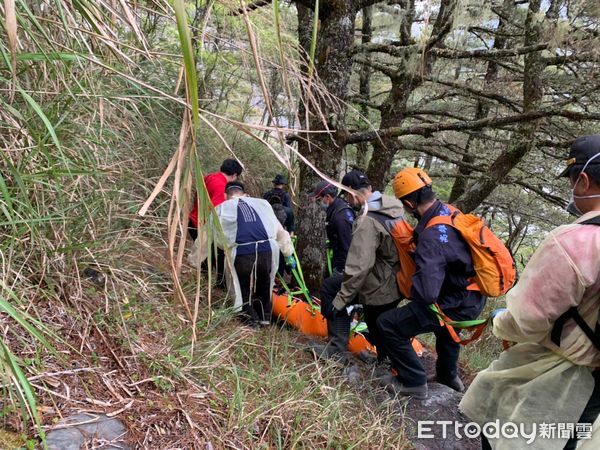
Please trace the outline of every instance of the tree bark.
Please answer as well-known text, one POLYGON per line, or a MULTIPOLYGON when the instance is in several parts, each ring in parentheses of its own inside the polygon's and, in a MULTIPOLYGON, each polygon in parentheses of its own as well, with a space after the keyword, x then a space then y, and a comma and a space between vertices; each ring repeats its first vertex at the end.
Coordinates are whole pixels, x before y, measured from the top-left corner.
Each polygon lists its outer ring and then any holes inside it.
MULTIPOLYGON (((370 90, 371 68, 365 64, 359 68, 359 94, 362 99, 369 100, 371 95, 370 90)), ((370 43, 372 36, 372 6, 369 6, 362 9, 362 20, 361 41, 362 45, 370 43)), ((357 144, 357 156, 356 158, 357 166, 364 170, 367 166, 368 160, 369 143, 365 142, 357 144)), ((369 107, 364 102, 360 106, 360 112, 367 120, 369 117, 369 107)), ((370 59, 370 55, 366 55, 366 59, 370 59)))
MULTIPOLYGON (((391 78, 391 90, 384 102, 379 107, 381 114, 380 128, 385 129, 393 127, 399 127, 405 119, 408 101, 413 91, 420 83, 414 75, 410 67, 414 62, 414 55, 407 53, 403 58, 398 71, 391 78)), ((395 137, 373 140, 373 154, 367 171, 367 175, 373 184, 374 189, 383 191, 387 183, 391 166, 398 149, 398 141, 395 137)), ((409 45, 411 38, 411 30, 415 17, 415 0, 403 0, 399 2, 403 12, 399 29, 400 45, 409 45)))
MULTIPOLYGON (((353 46, 355 21, 358 10, 356 5, 350 1, 330 1, 321 3, 322 7, 319 12, 320 20, 314 66, 316 79, 312 83, 318 83, 326 92, 315 89, 305 90, 299 113, 303 128, 313 130, 337 130, 335 132, 302 136, 298 143, 298 149, 311 163, 333 178, 337 178, 344 145, 343 140, 346 108, 343 102, 347 95, 352 65, 352 60, 348 50, 353 46)), ((306 165, 301 165, 299 181, 300 204, 304 206, 298 217, 298 250, 308 288, 316 292, 321 283, 324 264, 325 243, 324 230, 324 215, 315 203, 310 201, 306 195, 319 180, 318 176, 306 165)), ((298 13, 298 36, 301 47, 307 55, 310 50, 313 10, 302 2, 296 1, 298 13)), ((307 75, 307 66, 302 68, 307 75)))

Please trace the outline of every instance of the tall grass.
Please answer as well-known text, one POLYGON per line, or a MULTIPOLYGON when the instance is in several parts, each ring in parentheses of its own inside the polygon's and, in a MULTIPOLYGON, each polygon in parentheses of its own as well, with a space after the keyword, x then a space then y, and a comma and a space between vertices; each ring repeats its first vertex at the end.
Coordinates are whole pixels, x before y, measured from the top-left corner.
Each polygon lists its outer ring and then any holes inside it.
POLYGON ((90 265, 103 272, 111 265, 111 255, 133 244, 120 238, 133 232, 160 235, 155 220, 132 220, 135 209, 149 193, 149 186, 159 167, 163 165, 165 138, 171 133, 163 128, 158 139, 152 139, 154 110, 162 110, 161 119, 166 124, 175 118, 160 105, 165 101, 146 89, 137 69, 143 62, 160 63, 148 55, 146 48, 133 45, 146 42, 134 25, 134 15, 129 5, 121 1, 121 10, 109 9, 103 3, 56 1, 52 5, 5 1, 3 13, 3 34, 0 43, 0 97, 0 207, 0 319, 5 332, 0 343, 0 369, 7 400, 15 399, 26 418, 40 425, 34 389, 27 379, 44 368, 43 364, 31 365, 15 354, 53 352, 53 344, 61 344, 37 306, 51 302, 77 308, 82 297, 81 272, 90 265), (128 36, 126 28, 134 29, 134 36, 128 36), (136 135, 140 129, 148 130, 146 135, 136 135), (127 75, 113 77, 116 71, 127 75))
MULTIPOLYGON (((198 192, 199 222, 217 224, 202 230, 215 242, 220 232, 202 179, 206 160, 215 158, 202 143, 215 142, 236 154, 241 134, 270 150, 273 158, 290 171, 293 149, 284 142, 285 127, 244 124, 243 114, 223 114, 200 107, 197 54, 202 55, 203 42, 191 38, 211 35, 204 22, 192 25, 189 7, 184 0, 147 2, 64 0, 39 2, 3 0, 0 45, 0 175, 0 321, 5 331, 0 341, 0 364, 7 403, 14 403, 43 436, 36 395, 52 389, 31 380, 47 371, 68 370, 68 359, 57 356, 86 357, 96 352, 87 340, 91 329, 100 336, 109 353, 116 358, 104 326, 117 335, 137 363, 135 334, 128 322, 133 306, 128 299, 147 286, 144 280, 123 263, 139 254, 139 265, 148 265, 150 256, 166 247, 175 296, 179 300, 188 329, 186 360, 196 362, 205 355, 195 342, 208 339, 200 330, 211 326, 211 272, 195 274, 192 297, 186 289, 187 278, 182 273, 188 215, 192 205, 193 191, 198 192), (74 338, 62 329, 56 316, 72 316, 85 330, 74 338), (77 345, 60 340, 59 335, 77 340, 77 345), (119 314, 107 326, 108 318, 115 309, 119 314)), ((280 72, 290 104, 293 95, 306 80, 294 68, 296 50, 290 50, 277 14, 276 44, 272 62, 261 50, 261 33, 255 34, 250 17, 241 39, 256 43, 249 50, 239 45, 238 54, 253 61, 256 69, 243 80, 247 89, 261 84, 265 104, 271 104, 266 71, 280 72)), ((231 412, 231 419, 247 421, 247 416, 231 412)), ((292 438, 292 442, 307 442, 304 434, 292 438)), ((224 7, 216 2, 208 2, 207 16, 211 7, 224 7)), ((289 442, 289 436, 279 436, 279 442, 289 442)), ((317 394, 314 385, 306 395, 317 394)), ((32 432, 26 423, 20 430, 32 432)), ((312 86, 319 86, 316 75, 312 86)))

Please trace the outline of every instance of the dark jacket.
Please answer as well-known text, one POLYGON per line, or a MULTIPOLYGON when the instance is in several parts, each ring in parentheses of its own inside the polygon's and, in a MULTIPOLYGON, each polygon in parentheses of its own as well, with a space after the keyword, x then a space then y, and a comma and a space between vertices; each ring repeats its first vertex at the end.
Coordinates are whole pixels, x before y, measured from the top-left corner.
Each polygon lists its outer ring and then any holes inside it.
MULTIPOLYGON (((392 237, 381 222, 369 215, 365 215, 360 211, 354 223, 352 240, 347 256, 342 286, 333 303, 336 310, 341 310, 347 305, 351 303, 357 295, 360 303, 373 306, 389 304, 401 298, 396 279, 396 273, 398 269, 398 254, 392 237)), ((369 201, 369 210, 394 218, 403 217, 403 206, 397 199, 374 192, 369 201)))
POLYGON ((352 238, 352 228, 355 217, 355 213, 345 200, 336 197, 333 203, 329 205, 326 211, 326 232, 329 242, 329 246, 333 251, 332 268, 341 273, 344 271, 345 262, 352 238))
POLYGON ((277 196, 279 197, 284 207, 288 208, 292 207, 291 201, 289 195, 285 190, 278 188, 273 188, 265 193, 262 197, 270 203, 273 196, 277 196))
POLYGON ((415 240, 417 244, 415 253, 416 271, 411 292, 411 299, 418 302, 429 304, 438 303, 443 310, 448 309, 483 305, 484 297, 477 291, 466 290, 471 283, 470 278, 475 275, 470 249, 468 245, 457 230, 449 226, 444 225, 426 226, 431 219, 438 216, 447 216, 451 214, 447 206, 440 201, 436 201, 420 220, 414 232, 415 240))

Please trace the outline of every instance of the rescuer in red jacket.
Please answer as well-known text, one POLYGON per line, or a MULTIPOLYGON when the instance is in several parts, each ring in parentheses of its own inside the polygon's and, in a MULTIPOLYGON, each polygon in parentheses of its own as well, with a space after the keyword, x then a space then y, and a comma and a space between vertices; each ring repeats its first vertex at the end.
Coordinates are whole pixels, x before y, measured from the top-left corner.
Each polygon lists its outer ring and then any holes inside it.
MULTIPOLYGON (((237 161, 233 159, 225 159, 222 164, 219 172, 210 173, 205 176, 204 180, 213 208, 226 201, 225 188, 228 182, 237 181, 243 170, 241 164, 237 161)), ((197 237, 198 219, 198 202, 196 195, 194 202, 193 208, 189 216, 189 223, 188 230, 190 235, 194 241, 197 237)))
MULTIPOLYGON (((239 162, 233 159, 225 159, 222 164, 219 172, 207 174, 204 178, 204 182, 213 207, 218 206, 226 200, 225 188, 228 182, 237 181, 243 170, 243 168, 239 162)), ((213 261, 213 267, 215 268, 216 282, 217 286, 225 286, 224 269, 224 263, 225 255, 222 249, 218 248, 216 257, 213 261)), ((198 232, 198 200, 196 195, 194 200, 194 204, 189 216, 188 232, 195 242, 198 232)))

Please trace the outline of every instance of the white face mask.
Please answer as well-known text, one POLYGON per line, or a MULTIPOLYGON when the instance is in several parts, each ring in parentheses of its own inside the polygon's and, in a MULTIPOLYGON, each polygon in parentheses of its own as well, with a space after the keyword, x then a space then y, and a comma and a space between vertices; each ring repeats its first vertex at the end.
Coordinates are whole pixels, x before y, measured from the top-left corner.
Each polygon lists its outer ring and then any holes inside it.
POLYGON ((589 163, 598 157, 600 157, 600 153, 598 153, 590 158, 585 164, 573 187, 571 191, 571 196, 570 201, 566 208, 567 211, 574 216, 579 217, 583 215, 582 211, 578 208, 575 202, 575 198, 576 199, 600 198, 600 194, 591 195, 583 196, 579 196, 575 194, 575 189, 580 179, 582 173, 584 173, 589 163))

